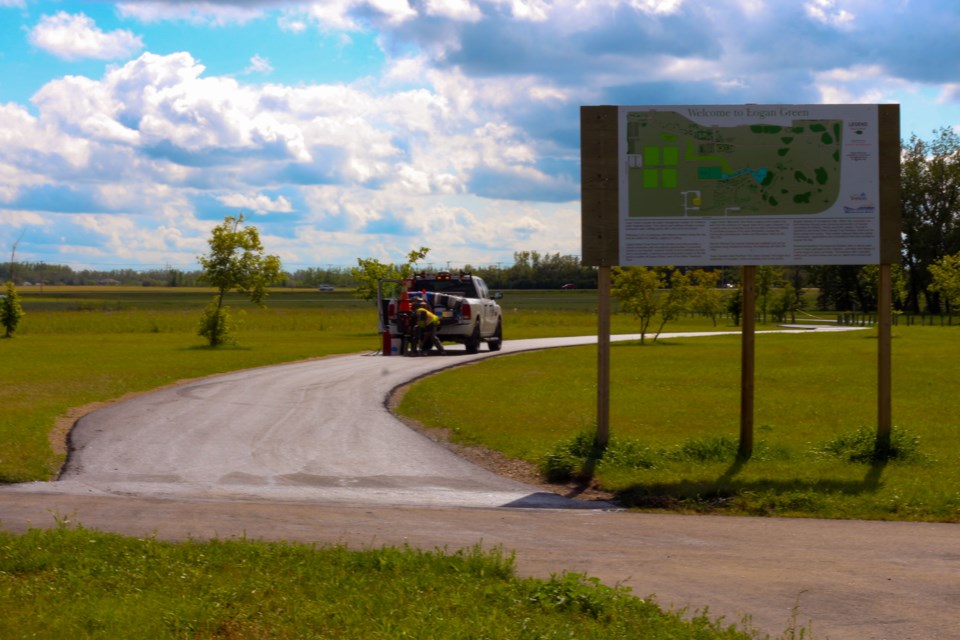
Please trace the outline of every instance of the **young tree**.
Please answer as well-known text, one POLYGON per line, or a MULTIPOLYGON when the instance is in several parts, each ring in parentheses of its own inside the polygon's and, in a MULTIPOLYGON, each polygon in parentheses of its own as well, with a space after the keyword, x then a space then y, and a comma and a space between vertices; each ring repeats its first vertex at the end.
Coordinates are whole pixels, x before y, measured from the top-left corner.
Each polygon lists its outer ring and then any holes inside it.
POLYGON ((771 301, 770 297, 773 289, 782 281, 782 269, 774 266, 764 265, 757 268, 756 289, 756 300, 760 316, 761 323, 766 324, 767 320, 767 316, 771 301))
POLYGON ((789 318, 791 322, 796 322, 796 312, 802 308, 802 299, 798 294, 797 290, 792 283, 787 283, 784 287, 780 288, 773 299, 770 311, 775 322, 785 322, 789 318))
POLYGON ((621 268, 616 266, 612 271, 613 275, 611 289, 613 295, 620 303, 621 308, 632 313, 640 322, 641 345, 645 343, 645 337, 653 317, 660 310, 660 288, 663 284, 662 279, 656 270, 641 266, 621 268))
POLYGON ((732 318, 734 326, 739 326, 741 317, 743 313, 743 301, 742 286, 738 286, 726 299, 726 308, 732 318))
POLYGON ((12 281, 8 281, 5 285, 4 295, 0 301, 0 324, 5 328, 4 338, 11 338, 19 324, 20 320, 25 314, 20 303, 18 294, 12 281))
POLYGON ((413 275, 416 263, 426 257, 430 250, 426 246, 410 252, 407 256, 407 263, 400 265, 392 263, 383 263, 373 258, 357 258, 358 266, 351 269, 351 273, 354 279, 358 284, 355 295, 359 298, 370 300, 376 299, 379 280, 390 279, 402 280, 413 275))
POLYGON ((928 268, 932 279, 930 289, 940 294, 946 305, 948 314, 960 303, 960 253, 945 256, 928 268))
POLYGON ((224 307, 224 296, 228 292, 235 289, 247 294, 252 302, 261 306, 267 294, 266 288, 278 278, 281 268, 280 260, 277 256, 265 255, 256 227, 251 226, 241 227, 245 217, 241 213, 238 217, 226 216, 223 223, 214 228, 208 242, 211 253, 197 257, 203 269, 200 281, 217 289, 214 299, 205 309, 200 323, 199 334, 208 339, 210 346, 217 346, 227 341, 231 330, 228 308, 224 307))
POLYGON ((723 312, 725 307, 723 297, 723 292, 717 287, 722 274, 720 270, 708 271, 701 269, 697 269, 689 274, 691 285, 691 310, 704 314, 711 319, 714 327, 718 325, 718 319, 723 312))
POLYGON ((689 277, 675 269, 670 276, 669 288, 664 293, 661 300, 660 309, 661 321, 654 337, 654 342, 656 342, 667 322, 679 319, 683 313, 689 310, 691 300, 694 294, 689 277))

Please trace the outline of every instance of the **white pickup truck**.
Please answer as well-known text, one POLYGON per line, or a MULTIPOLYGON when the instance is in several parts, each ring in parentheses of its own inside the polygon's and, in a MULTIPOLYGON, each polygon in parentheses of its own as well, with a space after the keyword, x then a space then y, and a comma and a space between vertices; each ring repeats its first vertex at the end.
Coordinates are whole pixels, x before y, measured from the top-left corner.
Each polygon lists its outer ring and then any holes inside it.
POLYGON ((409 344, 405 338, 409 337, 412 319, 412 303, 417 299, 425 299, 429 308, 440 317, 441 325, 436 334, 441 341, 465 344, 467 353, 477 353, 484 341, 491 352, 500 350, 502 343, 502 312, 498 303, 499 293, 492 295, 482 278, 465 273, 457 274, 443 272, 430 274, 418 274, 402 281, 394 280, 381 280, 379 289, 380 331, 384 338, 384 354, 406 354, 409 344))

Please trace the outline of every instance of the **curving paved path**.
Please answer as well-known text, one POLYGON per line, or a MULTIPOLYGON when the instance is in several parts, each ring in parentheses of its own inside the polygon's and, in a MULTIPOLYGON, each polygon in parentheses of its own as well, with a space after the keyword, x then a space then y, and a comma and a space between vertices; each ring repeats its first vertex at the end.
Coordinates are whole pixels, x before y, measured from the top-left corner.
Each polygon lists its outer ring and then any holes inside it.
MULTIPOLYGON (((762 630, 777 634, 788 627, 795 606, 799 624, 811 623, 815 638, 960 638, 960 530, 957 525, 648 515, 605 509, 608 505, 577 502, 478 469, 405 427, 388 412, 383 401, 393 388, 434 370, 495 355, 486 352, 414 359, 356 355, 244 371, 191 382, 113 405, 80 419, 72 432, 70 460, 59 481, 0 488, 0 528, 17 531, 71 517, 86 526, 133 535, 155 534, 164 538, 244 536, 363 546, 389 544, 458 548, 481 542, 516 551, 521 573, 543 576, 565 570, 586 572, 611 583, 623 582, 640 595, 654 593, 663 605, 701 607, 735 622, 747 613, 762 630)), ((506 342, 502 353, 596 342, 590 337, 506 342)))

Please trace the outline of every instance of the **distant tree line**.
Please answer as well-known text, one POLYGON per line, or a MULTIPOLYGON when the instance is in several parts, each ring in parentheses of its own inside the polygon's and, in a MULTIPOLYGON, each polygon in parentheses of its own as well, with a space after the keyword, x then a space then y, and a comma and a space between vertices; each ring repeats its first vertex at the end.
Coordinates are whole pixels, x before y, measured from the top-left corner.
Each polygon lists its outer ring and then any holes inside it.
POLYGON ((577 288, 597 288, 597 274, 595 268, 582 265, 579 256, 556 253, 552 254, 546 253, 542 254, 536 251, 520 251, 513 254, 514 264, 503 268, 499 265, 484 267, 473 267, 468 265, 463 269, 483 278, 491 289, 558 289, 566 285, 572 285, 577 288))
MULTIPOLYGON (((50 285, 54 286, 97 285, 178 287, 204 286, 200 282, 203 271, 199 270, 189 271, 171 268, 138 270, 130 269, 102 270, 75 270, 68 266, 38 262, 0 263, 0 279, 10 279, 21 285, 50 285)), ((349 268, 329 267, 325 268, 307 268, 290 273, 285 271, 279 275, 276 286, 311 287, 327 284, 344 287, 354 286, 349 268)))
MULTIPOLYGON (((128 269, 106 270, 75 270, 68 266, 38 262, 8 262, 0 265, 0 279, 10 279, 21 285, 110 285, 133 286, 184 287, 201 286, 202 270, 188 271, 173 268, 140 270, 128 269)), ((557 289, 569 283, 578 288, 596 288, 596 269, 582 265, 578 256, 523 251, 514 253, 514 264, 477 267, 471 265, 451 266, 452 270, 470 272, 483 277, 490 287, 496 289, 557 289)), ((355 276, 355 268, 332 266, 328 267, 314 267, 282 272, 273 285, 291 287, 315 287, 325 284, 346 288, 356 287, 361 284, 355 276)), ((418 269, 434 272, 445 268, 429 263, 425 265, 421 262, 418 269)), ((372 259, 358 259, 361 264, 369 263, 372 259)))

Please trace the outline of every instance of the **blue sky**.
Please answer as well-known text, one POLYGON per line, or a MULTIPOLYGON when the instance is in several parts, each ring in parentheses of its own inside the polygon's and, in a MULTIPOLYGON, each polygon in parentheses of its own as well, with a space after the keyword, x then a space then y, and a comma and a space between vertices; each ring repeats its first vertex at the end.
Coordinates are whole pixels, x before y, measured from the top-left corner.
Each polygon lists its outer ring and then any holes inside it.
POLYGON ((196 269, 212 225, 241 212, 259 229, 268 252, 280 255, 286 269, 354 264, 359 256, 399 261, 409 250, 426 245, 435 264, 510 264, 515 250, 580 254, 579 106, 597 104, 900 103, 902 136, 930 139, 940 127, 960 127, 960 6, 953 0, 334 0, 315 3, 261 0, 110 2, 0 0, 0 255, 5 260, 16 242, 18 260, 66 264, 76 269, 196 269))

